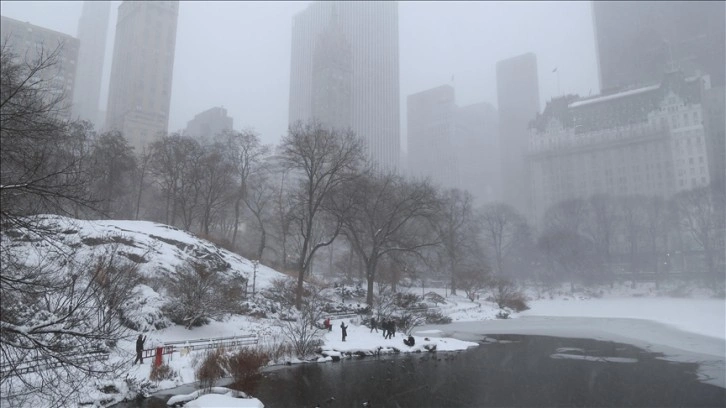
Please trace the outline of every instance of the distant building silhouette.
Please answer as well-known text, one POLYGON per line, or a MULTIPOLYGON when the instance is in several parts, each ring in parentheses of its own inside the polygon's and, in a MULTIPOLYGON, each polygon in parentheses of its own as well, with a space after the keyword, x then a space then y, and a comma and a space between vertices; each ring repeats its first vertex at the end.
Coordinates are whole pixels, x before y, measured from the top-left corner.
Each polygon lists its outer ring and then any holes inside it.
POLYGON ((592 1, 592 10, 599 69, 600 85, 603 94, 620 88, 659 83, 665 73, 678 69, 682 70, 688 76, 699 74, 709 74, 714 87, 723 87, 726 62, 724 42, 725 35, 725 3, 721 1, 592 1))
POLYGON ((94 123, 96 129, 100 129, 104 123, 99 107, 106 43, 111 1, 84 1, 82 12, 78 27, 78 36, 80 44, 77 67, 77 74, 73 102, 73 116, 94 123))
POLYGON ((501 193, 501 166, 499 161, 500 153, 498 135, 498 114, 496 109, 490 104, 482 102, 457 108, 456 116, 456 132, 455 147, 459 163, 460 186, 473 194, 479 204, 487 202, 498 201, 501 193))
POLYGON ((233 130, 233 118, 227 116, 227 110, 222 107, 214 107, 196 115, 192 120, 188 122, 184 134, 194 138, 212 138, 226 130, 233 130))
POLYGON ((529 53, 497 62, 496 66, 498 110, 499 116, 499 130, 502 196, 502 201, 513 206, 524 215, 531 215, 530 183, 527 159, 528 123, 539 113, 540 107, 536 54, 529 53))
POLYGON ((398 8, 397 2, 326 2, 314 2, 293 18, 292 37, 289 119, 291 124, 299 120, 306 121, 314 118, 328 126, 352 130, 364 140, 370 158, 374 160, 380 169, 395 169, 399 167, 400 146, 398 8))
POLYGON ((666 76, 662 83, 612 94, 583 98, 571 94, 550 101, 542 114, 532 121, 529 146, 532 180, 532 199, 536 221, 541 223, 543 215, 550 206, 564 200, 576 198, 587 199, 596 193, 617 196, 640 194, 667 198, 680 191, 710 184, 708 145, 703 121, 704 113, 702 102, 709 85, 703 77, 686 77, 679 71, 666 76))
POLYGON ((454 144, 456 125, 455 118, 457 107, 455 101, 454 88, 448 84, 410 95, 407 99, 407 129, 408 173, 414 177, 429 177, 435 184, 448 188, 460 188, 460 183, 458 163, 454 144))
POLYGON ((652 2, 630 1, 617 2, 609 1, 594 1, 592 5, 601 89, 604 94, 660 83, 665 75, 681 70, 686 76, 708 75, 710 83, 703 96, 704 121, 712 181, 722 187, 726 182, 726 110, 724 103, 726 68, 726 4, 722 1, 664 1, 652 2))
POLYGON ((69 35, 42 27, 3 16, 0 16, 0 40, 13 52, 21 62, 26 59, 30 62, 36 59, 41 50, 46 57, 60 46, 57 63, 53 66, 40 72, 40 78, 49 85, 52 97, 63 95, 64 101, 59 112, 62 118, 70 119, 72 115, 71 107, 76 79, 76 66, 78 62, 79 48, 79 40, 69 35))
POLYGON ((106 126, 107 129, 121 131, 137 151, 156 139, 159 135, 167 132, 168 126, 179 5, 179 1, 161 1, 147 2, 125 1, 119 6, 111 74, 106 126))
POLYGON ((479 203, 493 200, 499 171, 496 137, 496 110, 489 104, 481 103, 460 107, 456 104, 454 88, 448 84, 407 96, 407 129, 408 173, 415 177, 428 177, 436 184, 445 188, 457 188, 469 191, 479 203))

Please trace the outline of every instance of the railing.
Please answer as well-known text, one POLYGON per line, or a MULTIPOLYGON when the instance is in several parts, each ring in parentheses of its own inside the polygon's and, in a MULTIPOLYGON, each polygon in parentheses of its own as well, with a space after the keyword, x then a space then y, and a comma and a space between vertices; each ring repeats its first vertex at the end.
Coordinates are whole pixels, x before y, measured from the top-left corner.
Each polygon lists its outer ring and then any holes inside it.
MULTIPOLYGON (((198 339, 169 342, 164 343, 162 354, 167 354, 171 355, 175 352, 187 352, 210 349, 246 346, 259 344, 257 335, 243 335, 241 336, 236 336, 198 339)), ((155 355, 155 349, 145 350, 143 352, 152 351, 152 356, 155 355)))
POLYGON ((3 378, 12 375, 19 375, 66 366, 75 366, 95 361, 104 361, 109 359, 109 353, 99 351, 95 351, 78 356, 65 356, 61 358, 45 357, 24 361, 18 364, 3 364, 0 368, 0 372, 3 378))
MULTIPOLYGON (((50 357, 46 357, 20 362, 19 364, 9 363, 0 365, 0 374, 4 378, 10 375, 19 375, 66 366, 80 365, 95 361, 104 361, 109 359, 109 353, 100 351, 93 351, 76 356, 69 356, 58 359, 50 357)), ((162 349, 162 355, 168 355, 171 357, 175 352, 204 350, 209 349, 215 349, 219 347, 235 347, 253 345, 259 344, 257 335, 243 335, 238 336, 211 338, 189 340, 164 343, 160 348, 162 349)), ((155 358, 157 348, 151 348, 149 349, 144 349, 142 353, 143 358, 155 358)))

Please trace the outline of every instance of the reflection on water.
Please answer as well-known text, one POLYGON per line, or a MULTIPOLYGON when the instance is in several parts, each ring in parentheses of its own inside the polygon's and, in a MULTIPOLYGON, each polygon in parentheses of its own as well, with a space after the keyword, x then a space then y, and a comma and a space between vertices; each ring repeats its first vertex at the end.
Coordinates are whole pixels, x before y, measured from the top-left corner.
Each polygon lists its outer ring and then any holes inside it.
MULTIPOLYGON (((726 406, 726 389, 698 382, 696 363, 675 363, 658 359, 659 355, 627 345, 612 342, 539 336, 489 336, 479 347, 456 353, 425 353, 342 361, 338 363, 310 364, 278 367, 268 370, 253 394, 269 408, 282 407, 466 407, 533 406, 592 407, 623 407, 726 406)), ((165 399, 145 400, 143 404, 129 404, 124 406, 163 407, 165 399)))

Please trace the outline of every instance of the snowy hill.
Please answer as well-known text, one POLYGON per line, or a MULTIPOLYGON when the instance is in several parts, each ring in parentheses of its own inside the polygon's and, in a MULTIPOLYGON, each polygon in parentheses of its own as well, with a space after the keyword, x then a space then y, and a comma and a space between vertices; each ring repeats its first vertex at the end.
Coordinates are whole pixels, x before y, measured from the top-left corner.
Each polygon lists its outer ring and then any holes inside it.
MULTIPOLYGON (((192 234, 167 225, 145 221, 103 220, 82 220, 52 215, 38 216, 37 226, 43 229, 43 236, 33 232, 9 229, 3 232, 3 248, 12 248, 17 260, 29 266, 41 265, 61 273, 73 271, 71 265, 79 265, 87 270, 95 259, 111 253, 127 262, 137 266, 139 273, 147 284, 138 284, 130 300, 122 307, 126 325, 135 330, 145 331, 167 327, 172 324, 161 308, 169 301, 162 289, 164 278, 189 261, 203 262, 215 271, 229 278, 242 278, 251 284, 253 280, 254 266, 251 261, 192 234)), ((258 265, 255 283, 257 291, 269 288, 273 280, 287 276, 263 265, 258 265)))
MULTIPOLYGON (((90 257, 113 248, 121 255, 139 265, 139 270, 145 277, 154 278, 190 260, 204 260, 228 273, 243 276, 251 281, 254 267, 251 261, 182 230, 167 225, 145 221, 121 221, 117 220, 87 221, 58 216, 47 215, 40 218, 40 225, 49 228, 52 242, 37 244, 38 237, 27 233, 7 232, 11 246, 27 246, 26 255, 32 259, 40 255, 28 244, 35 242, 34 247, 46 248, 53 245, 58 252, 74 252, 76 258, 90 257)), ((285 275, 263 265, 259 265, 256 280, 258 288, 267 288, 273 279, 285 277, 285 275)))

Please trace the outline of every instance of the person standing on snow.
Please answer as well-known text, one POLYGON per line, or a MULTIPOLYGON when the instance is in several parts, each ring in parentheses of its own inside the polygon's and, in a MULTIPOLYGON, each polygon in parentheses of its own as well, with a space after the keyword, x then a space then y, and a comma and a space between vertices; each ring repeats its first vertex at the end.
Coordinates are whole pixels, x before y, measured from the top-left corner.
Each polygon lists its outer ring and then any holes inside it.
POLYGON ((378 334, 378 329, 377 322, 375 318, 376 317, 371 317, 370 322, 371 327, 370 332, 372 332, 375 328, 375 330, 378 334))
POLYGON ((344 322, 341 322, 341 324, 342 340, 344 343, 346 340, 347 334, 347 330, 348 326, 345 325, 344 322))
POLYGON ((146 340, 146 336, 142 336, 140 333, 139 335, 136 342, 136 359, 133 364, 136 364, 137 360, 141 364, 143 364, 143 355, 144 345, 146 340))

